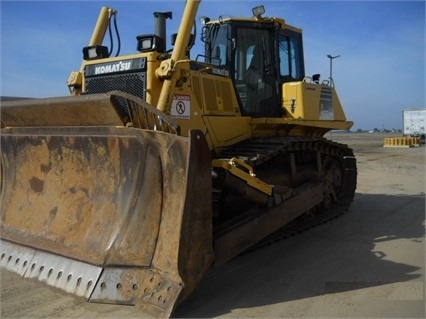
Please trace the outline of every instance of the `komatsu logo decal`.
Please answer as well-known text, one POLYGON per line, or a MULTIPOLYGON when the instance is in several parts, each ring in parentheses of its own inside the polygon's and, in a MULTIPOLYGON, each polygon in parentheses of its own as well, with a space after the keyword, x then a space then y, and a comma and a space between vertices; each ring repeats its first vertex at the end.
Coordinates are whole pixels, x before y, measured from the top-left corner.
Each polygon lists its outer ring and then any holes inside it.
POLYGON ((218 75, 224 76, 228 76, 228 78, 230 74, 228 70, 224 69, 212 68, 212 73, 218 75))
POLYGON ((130 69, 131 67, 131 62, 127 62, 119 61, 118 63, 105 65, 97 66, 95 68, 95 75, 124 71, 126 71, 130 69))
POLYGON ((101 63, 86 65, 85 70, 85 77, 101 76, 105 74, 120 73, 132 71, 145 71, 146 67, 146 58, 145 57, 141 58, 137 58, 117 61, 105 63, 101 63))

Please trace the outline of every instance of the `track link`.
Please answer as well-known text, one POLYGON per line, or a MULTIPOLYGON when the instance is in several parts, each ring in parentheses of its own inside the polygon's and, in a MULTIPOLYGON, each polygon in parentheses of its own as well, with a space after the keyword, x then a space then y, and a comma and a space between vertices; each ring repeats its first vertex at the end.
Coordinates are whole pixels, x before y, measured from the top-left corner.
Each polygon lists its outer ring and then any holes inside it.
POLYGON ((347 211, 353 199, 356 190, 357 172, 356 162, 353 150, 346 145, 338 143, 322 138, 298 137, 284 137, 280 138, 267 138, 257 139, 240 143, 220 154, 221 159, 227 159, 232 157, 236 157, 243 160, 248 164, 253 167, 266 163, 273 158, 282 154, 307 150, 320 152, 322 156, 338 161, 342 168, 341 186, 340 191, 336 196, 335 200, 326 208, 320 206, 312 209, 306 212, 288 224, 278 230, 250 248, 248 251, 253 251, 270 245, 274 243, 335 219, 347 211))
MULTIPOLYGON (((345 175, 346 182, 344 187, 349 187, 344 190, 344 195, 326 211, 319 212, 313 212, 313 214, 309 214, 311 211, 307 212, 290 223, 268 236, 263 240, 253 246, 246 251, 250 252, 258 250, 277 242, 309 230, 331 221, 343 215, 348 209, 353 199, 356 186, 356 177, 357 173, 356 168, 352 165, 351 161, 347 161, 348 166, 346 169, 346 177, 345 175)), ((319 210, 321 208, 315 208, 319 210)), ((352 150, 350 150, 351 154, 352 150)))

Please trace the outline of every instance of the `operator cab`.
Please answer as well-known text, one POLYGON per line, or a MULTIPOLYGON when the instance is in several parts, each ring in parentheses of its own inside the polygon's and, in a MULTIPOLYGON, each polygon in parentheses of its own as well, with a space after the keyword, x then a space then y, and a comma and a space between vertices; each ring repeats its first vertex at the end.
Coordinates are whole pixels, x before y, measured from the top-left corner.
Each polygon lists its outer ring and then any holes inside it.
POLYGON ((254 18, 248 19, 221 18, 216 21, 207 21, 203 28, 202 39, 205 45, 205 62, 227 70, 233 80, 240 102, 242 115, 256 117, 278 117, 282 116, 281 98, 282 94, 282 84, 287 82, 304 80, 304 68, 302 35, 301 30, 285 24, 284 20, 276 18, 264 18, 260 15, 264 13, 263 5, 253 9, 254 18))

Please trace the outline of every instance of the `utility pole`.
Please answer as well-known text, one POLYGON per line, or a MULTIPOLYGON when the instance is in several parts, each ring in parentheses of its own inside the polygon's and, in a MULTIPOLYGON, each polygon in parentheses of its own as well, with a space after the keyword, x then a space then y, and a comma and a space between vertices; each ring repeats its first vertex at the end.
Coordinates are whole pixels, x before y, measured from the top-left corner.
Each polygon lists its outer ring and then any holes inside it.
POLYGON ((331 56, 329 53, 327 56, 330 60, 330 77, 329 75, 330 84, 333 88, 334 86, 334 82, 332 76, 332 60, 337 58, 341 56, 339 55, 335 56, 331 56))

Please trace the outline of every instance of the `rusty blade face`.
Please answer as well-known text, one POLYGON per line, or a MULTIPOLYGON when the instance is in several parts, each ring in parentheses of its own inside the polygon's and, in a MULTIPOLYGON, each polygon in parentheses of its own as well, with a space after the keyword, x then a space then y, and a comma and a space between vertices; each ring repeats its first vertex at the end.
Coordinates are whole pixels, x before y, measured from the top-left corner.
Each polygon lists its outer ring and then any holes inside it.
POLYGON ((172 120, 142 100, 121 92, 111 92, 106 94, 12 102, 2 105, 0 227, 0 267, 17 273, 26 278, 33 278, 93 301, 129 304, 138 306, 157 316, 169 316, 178 302, 183 300, 195 287, 212 261, 211 170, 211 158, 207 143, 201 131, 189 131, 188 137, 178 136, 179 128, 172 120))
POLYGON ((0 266, 29 278, 34 278, 94 301, 130 304, 136 305, 158 316, 168 316, 176 305, 193 290, 213 260, 212 248, 210 155, 207 144, 201 132, 191 131, 188 138, 166 133, 122 127, 19 127, 2 129, 1 168, 1 257, 0 266))
MULTIPOLYGON (((2 158, 4 178, 2 196, 1 226, 2 238, 28 246, 98 265, 103 265, 109 263, 131 265, 150 265, 159 230, 163 197, 163 173, 166 154, 162 153, 169 137, 161 139, 161 132, 154 137, 148 132, 120 128, 23 128, 5 131, 2 135, 2 158)), ((183 142, 177 149, 180 156, 185 158, 187 151, 183 142)))

